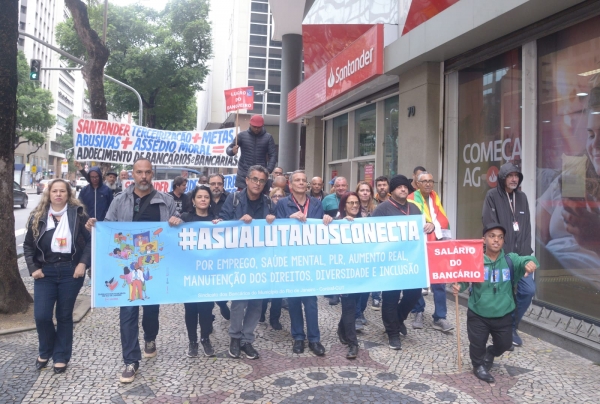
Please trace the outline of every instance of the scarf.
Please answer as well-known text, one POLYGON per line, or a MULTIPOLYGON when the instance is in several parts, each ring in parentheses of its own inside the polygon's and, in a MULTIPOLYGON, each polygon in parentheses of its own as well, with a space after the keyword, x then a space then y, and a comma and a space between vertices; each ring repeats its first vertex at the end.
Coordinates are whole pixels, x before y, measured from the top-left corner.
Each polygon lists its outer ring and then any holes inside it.
POLYGON ((54 211, 51 206, 48 212, 47 225, 46 230, 50 230, 55 229, 51 244, 51 250, 56 253, 70 253, 71 251, 72 239, 67 212, 68 205, 67 203, 61 211, 54 211), (53 216, 57 216, 61 217, 57 227, 55 224, 53 216))
POLYGON ((435 231, 427 235, 429 241, 433 241, 444 238, 450 238, 449 232, 450 226, 445 211, 437 194, 433 190, 429 196, 429 203, 426 203, 425 199, 419 190, 418 190, 408 196, 408 201, 413 203, 418 206, 421 211, 425 216, 427 222, 433 223, 435 227, 435 231))

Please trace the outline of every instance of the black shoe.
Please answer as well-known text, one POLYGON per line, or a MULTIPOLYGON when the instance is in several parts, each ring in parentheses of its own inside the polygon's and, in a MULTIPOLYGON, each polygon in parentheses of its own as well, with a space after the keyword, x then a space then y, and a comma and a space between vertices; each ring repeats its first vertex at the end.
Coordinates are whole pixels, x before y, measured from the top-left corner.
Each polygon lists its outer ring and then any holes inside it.
POLYGON ((514 345, 512 345, 506 350, 511 352, 514 351, 514 345))
POLYGON ((389 347, 394 350, 401 350, 401 342, 399 336, 389 336, 388 341, 389 339, 389 347))
POLYGON ((304 348, 305 348, 303 340, 294 340, 293 349, 293 353, 298 354, 300 354, 304 352, 304 348))
POLYGON ((275 330, 282 330, 283 328, 279 320, 274 320, 270 322, 271 327, 275 330))
POLYGON ((191 358, 194 358, 198 356, 198 343, 196 342, 189 342, 189 346, 187 356, 191 358))
POLYGON ((288 302, 286 298, 284 298, 283 297, 282 302, 281 308, 287 310, 289 310, 288 302))
POLYGON ((241 345, 241 351, 243 351, 248 359, 258 359, 259 357, 259 353, 253 348, 252 344, 248 343, 241 345))
POLYGON ((265 315, 263 314, 261 314, 259 321, 261 323, 265 322, 266 318, 265 320, 265 315))
POLYGON ((403 321, 399 323, 399 331, 403 336, 407 336, 407 329, 403 321))
POLYGON ((491 345, 486 348, 486 352, 484 356, 483 363, 484 361, 483 365, 488 372, 491 368, 492 368, 495 356, 490 352, 491 345))
POLYGON ((492 383, 496 381, 495 380, 493 376, 486 369, 484 365, 477 366, 479 367, 473 369, 473 372, 475 376, 479 379, 488 383, 492 383))
POLYGON ((139 368, 139 362, 135 362, 135 363, 125 365, 125 368, 120 377, 120 382, 123 383, 130 383, 134 381, 135 377, 136 374, 139 368))
POLYGON ((240 346, 241 340, 240 338, 231 338, 229 351, 229 355, 233 358, 239 358, 241 350, 240 346))
POLYGON ((223 318, 227 319, 225 320, 230 320, 230 312, 229 307, 225 304, 219 306, 220 308, 220 312, 223 318))
POLYGON ((55 374, 58 374, 65 373, 67 369, 67 364, 64 365, 66 366, 58 367, 55 365, 53 368, 55 374))
POLYGON ((357 357, 358 353, 358 345, 349 345, 348 350, 346 357, 348 359, 354 359, 357 357))
POLYGON ((319 342, 309 342, 309 349, 317 356, 323 356, 325 353, 325 349, 321 343, 319 342))
POLYGON ((345 345, 349 345, 347 344, 349 343, 344 334, 341 328, 339 327, 338 326, 337 333, 338 337, 341 343, 345 345))
POLYGON ((214 350, 211 343, 209 338, 205 338, 201 339, 201 345, 202 345, 205 356, 209 357, 214 356, 214 350))
POLYGON ((338 305, 340 302, 340 296, 338 295, 334 295, 329 298, 329 305, 338 305))
POLYGON ((35 366, 38 371, 43 369, 44 368, 48 365, 49 360, 41 361, 37 357, 35 366))

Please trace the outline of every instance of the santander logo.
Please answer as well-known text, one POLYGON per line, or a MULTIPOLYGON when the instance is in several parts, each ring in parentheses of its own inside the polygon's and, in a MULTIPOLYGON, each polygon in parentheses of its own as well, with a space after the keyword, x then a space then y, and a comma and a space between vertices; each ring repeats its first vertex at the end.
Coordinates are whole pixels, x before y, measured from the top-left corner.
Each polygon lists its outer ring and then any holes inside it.
POLYGON ((497 184, 499 169, 495 166, 491 166, 488 170, 487 172, 486 179, 489 187, 492 188, 497 186, 497 184))
POLYGON ((328 88, 332 88, 336 84, 340 83, 340 82, 358 72, 367 66, 373 63, 373 53, 374 49, 372 46, 369 50, 363 49, 361 55, 355 59, 347 60, 346 64, 340 67, 336 67, 334 72, 333 68, 330 68, 330 74, 327 83, 328 88))

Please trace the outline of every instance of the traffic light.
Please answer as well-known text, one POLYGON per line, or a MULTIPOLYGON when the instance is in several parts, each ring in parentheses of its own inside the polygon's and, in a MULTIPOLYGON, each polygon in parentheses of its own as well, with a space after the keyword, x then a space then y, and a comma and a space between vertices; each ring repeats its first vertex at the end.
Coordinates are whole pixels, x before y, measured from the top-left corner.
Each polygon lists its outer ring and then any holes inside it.
POLYGON ((40 72, 41 68, 41 60, 36 59, 32 59, 30 65, 30 80, 39 81, 40 72))

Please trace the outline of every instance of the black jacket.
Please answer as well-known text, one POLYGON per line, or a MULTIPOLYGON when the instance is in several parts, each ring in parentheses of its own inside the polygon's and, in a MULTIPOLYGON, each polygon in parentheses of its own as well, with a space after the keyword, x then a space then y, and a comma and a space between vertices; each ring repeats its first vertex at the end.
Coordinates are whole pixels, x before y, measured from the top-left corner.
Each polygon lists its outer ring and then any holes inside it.
POLYGON ((505 188, 505 183, 507 175, 512 172, 517 172, 519 176, 519 187, 524 179, 519 167, 509 162, 501 166, 498 176, 497 187, 489 190, 486 195, 483 206, 482 219, 483 225, 496 222, 501 224, 505 227, 506 231, 504 242, 504 252, 509 253, 514 252, 521 256, 530 255, 534 252, 531 247, 531 226, 529 206, 525 193, 517 189, 513 191, 515 200, 515 208, 514 217, 505 188), (519 231, 514 230, 513 223, 516 219, 518 223, 519 231))
MULTIPOLYGON (((219 218, 226 221, 233 220, 238 220, 248 212, 248 198, 246 189, 230 193, 227 197, 219 213, 219 218)), ((275 215, 275 209, 271 202, 270 198, 263 194, 261 194, 263 211, 260 219, 266 218, 268 214, 275 215)))
MULTIPOLYGON (((87 267, 91 267, 91 235, 85 228, 88 217, 84 212, 84 208, 80 206, 68 205, 67 213, 71 230, 73 249, 72 262, 78 263, 84 263, 87 267)), ((28 223, 26 236, 23 245, 24 255, 30 275, 37 270, 43 267, 45 262, 44 253, 38 246, 39 241, 46 230, 47 211, 39 220, 39 234, 37 238, 34 238, 31 218, 28 223)))
MULTIPOLYGON (((248 173, 248 169, 254 165, 260 165, 266 168, 271 173, 277 164, 276 149, 274 140, 271 134, 267 133, 263 127, 260 134, 256 135, 249 129, 245 131, 240 132, 237 137, 237 145, 239 146, 241 154, 238 163, 238 169, 236 179, 235 186, 239 188, 245 188, 246 184, 245 179, 248 173)), ((234 156, 233 149, 235 145, 235 140, 227 148, 226 153, 230 156, 234 156)))

